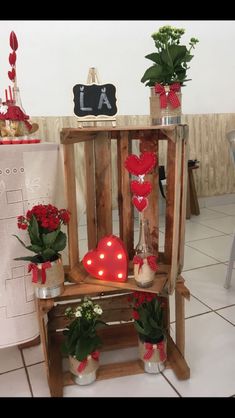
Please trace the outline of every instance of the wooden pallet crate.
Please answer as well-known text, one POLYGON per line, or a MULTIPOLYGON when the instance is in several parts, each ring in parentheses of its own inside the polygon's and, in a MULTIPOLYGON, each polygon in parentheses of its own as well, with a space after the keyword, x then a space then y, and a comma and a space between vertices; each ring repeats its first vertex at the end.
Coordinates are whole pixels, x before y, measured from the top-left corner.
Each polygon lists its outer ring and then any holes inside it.
MULTIPOLYGON (((77 213, 75 167, 75 145, 80 142, 84 143, 84 153, 86 172, 86 204, 88 249, 94 249, 101 238, 112 233, 112 181, 111 140, 115 140, 117 152, 117 178, 119 225, 119 236, 124 241, 131 261, 134 254, 134 217, 130 189, 130 175, 124 168, 124 162, 128 155, 132 153, 132 141, 139 140, 140 152, 151 151, 158 153, 159 141, 165 141, 167 150, 166 190, 165 242, 164 251, 159 251, 159 222, 158 167, 145 178, 152 183, 153 189, 149 197, 149 204, 145 214, 150 224, 150 234, 155 253, 158 257, 159 266, 153 286, 142 290, 163 295, 169 301, 169 296, 175 292, 176 320, 175 344, 168 333, 168 366, 173 368, 179 379, 189 378, 189 369, 184 357, 185 334, 184 327, 184 299, 189 297, 189 291, 184 285, 184 280, 181 275, 183 265, 186 205, 187 167, 187 145, 188 129, 187 125, 169 126, 170 127, 154 126, 95 127, 79 129, 64 128, 61 133, 61 140, 64 150, 65 180, 68 202, 71 218, 68 228, 69 265, 66 269, 67 279, 73 283, 66 286, 63 294, 58 298, 47 300, 38 300, 38 316, 47 369, 49 386, 52 396, 62 396, 64 384, 72 383, 67 373, 64 377, 61 366, 61 356, 58 343, 61 339, 59 328, 65 320, 63 314, 58 321, 58 303, 80 298, 85 295, 108 298, 112 301, 107 312, 109 320, 115 314, 116 321, 123 321, 125 317, 125 324, 111 325, 104 333, 104 350, 110 349, 110 341, 113 340, 113 349, 128 347, 137 344, 137 336, 132 325, 126 317, 129 313, 123 298, 117 295, 136 290, 140 291, 133 279, 133 263, 129 262, 129 274, 127 282, 121 283, 103 281, 93 278, 85 271, 79 256, 78 218, 77 213), (118 309, 111 309, 116 303, 120 303, 118 309), (47 325, 44 319, 45 314, 49 314, 47 325), (117 343, 117 335, 121 342, 117 343)), ((98 374, 98 379, 139 373, 144 371, 138 358, 132 362, 102 366, 98 374)), ((169 303, 167 304, 165 319, 166 330, 170 331, 170 320, 169 303)))

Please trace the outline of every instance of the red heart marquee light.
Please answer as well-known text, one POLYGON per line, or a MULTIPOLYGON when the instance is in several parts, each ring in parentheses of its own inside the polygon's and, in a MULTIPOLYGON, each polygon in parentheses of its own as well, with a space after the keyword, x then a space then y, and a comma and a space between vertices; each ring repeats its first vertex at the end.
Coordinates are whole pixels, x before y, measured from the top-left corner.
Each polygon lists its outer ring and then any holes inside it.
POLYGON ((109 235, 101 239, 98 244, 97 249, 88 251, 83 258, 82 262, 85 268, 89 274, 98 279, 102 280, 123 282, 127 280, 128 270, 128 255, 126 250, 124 244, 120 238, 114 235, 109 235))

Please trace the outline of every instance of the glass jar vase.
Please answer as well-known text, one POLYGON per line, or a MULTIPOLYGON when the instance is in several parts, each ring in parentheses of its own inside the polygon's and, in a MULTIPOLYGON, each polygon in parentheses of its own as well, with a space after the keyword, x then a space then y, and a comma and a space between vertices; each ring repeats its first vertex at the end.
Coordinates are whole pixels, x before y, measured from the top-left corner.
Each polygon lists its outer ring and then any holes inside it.
POLYGON ((141 218, 140 220, 139 239, 138 243, 135 249, 135 256, 133 260, 134 268, 134 278, 136 283, 138 287, 145 288, 152 286, 154 280, 155 274, 156 269, 154 267, 154 263, 151 263, 151 260, 156 259, 153 253, 153 248, 151 242, 150 235, 149 220, 141 218))

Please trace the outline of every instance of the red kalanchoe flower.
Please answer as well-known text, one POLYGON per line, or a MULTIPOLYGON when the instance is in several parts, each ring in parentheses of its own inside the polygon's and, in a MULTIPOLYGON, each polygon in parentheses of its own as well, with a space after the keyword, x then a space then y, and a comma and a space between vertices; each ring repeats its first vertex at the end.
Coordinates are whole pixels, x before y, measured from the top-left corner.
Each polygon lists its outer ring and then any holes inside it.
POLYGON ((146 292, 134 292, 128 299, 132 298, 132 305, 133 307, 132 316, 134 320, 134 325, 137 332, 141 341, 146 341, 155 344, 162 340, 166 332, 164 327, 163 314, 166 307, 165 298, 154 293, 146 292))
POLYGON ((70 212, 65 209, 59 209, 51 204, 45 205, 39 204, 41 205, 36 205, 31 209, 27 211, 26 216, 18 216, 17 223, 18 229, 27 230, 32 245, 27 246, 16 236, 20 243, 30 251, 36 253, 34 257, 28 256, 17 258, 23 260, 28 260, 34 263, 42 263, 46 261, 54 261, 60 257, 60 252, 65 248, 67 240, 65 233, 61 231, 61 224, 68 224, 70 217, 70 212))

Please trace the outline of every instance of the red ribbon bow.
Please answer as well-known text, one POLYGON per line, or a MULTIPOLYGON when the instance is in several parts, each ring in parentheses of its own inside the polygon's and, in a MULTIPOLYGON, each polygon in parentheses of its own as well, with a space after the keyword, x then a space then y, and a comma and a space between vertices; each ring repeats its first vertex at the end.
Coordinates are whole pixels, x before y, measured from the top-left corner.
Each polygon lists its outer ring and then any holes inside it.
POLYGON ((180 90, 180 83, 174 83, 169 86, 167 86, 170 90, 167 95, 164 85, 159 84, 155 84, 155 93, 159 94, 160 96, 160 107, 162 108, 166 108, 167 106, 167 101, 169 101, 173 108, 176 108, 180 106, 180 102, 178 96, 177 98, 176 92, 179 92, 180 90))
POLYGON ((164 341, 162 341, 156 344, 148 343, 146 342, 144 345, 146 350, 147 350, 145 354, 144 355, 144 360, 149 360, 152 356, 154 352, 154 350, 158 349, 159 351, 159 355, 160 361, 164 361, 166 358, 165 348, 164 345, 164 341))
MULTIPOLYGON (((147 262, 149 266, 153 271, 157 271, 158 265, 157 267, 156 256, 149 256, 145 258, 147 258, 147 262)), ((139 256, 134 256, 133 260, 133 264, 139 264, 139 265, 138 274, 141 268, 144 263, 144 259, 139 256)))
MULTIPOLYGON (((77 370, 80 374, 86 367, 88 362, 88 356, 87 358, 80 362, 79 366, 78 366, 77 370)), ((99 359, 99 357, 100 353, 98 351, 94 351, 94 352, 90 354, 91 358, 92 358, 96 361, 100 360, 99 359)))
POLYGON ((28 266, 28 270, 29 274, 32 270, 32 281, 33 283, 37 283, 39 278, 38 272, 41 272, 41 283, 44 284, 45 284, 46 280, 46 269, 51 267, 51 263, 52 262, 48 261, 41 264, 41 268, 39 268, 37 264, 31 263, 28 266))

